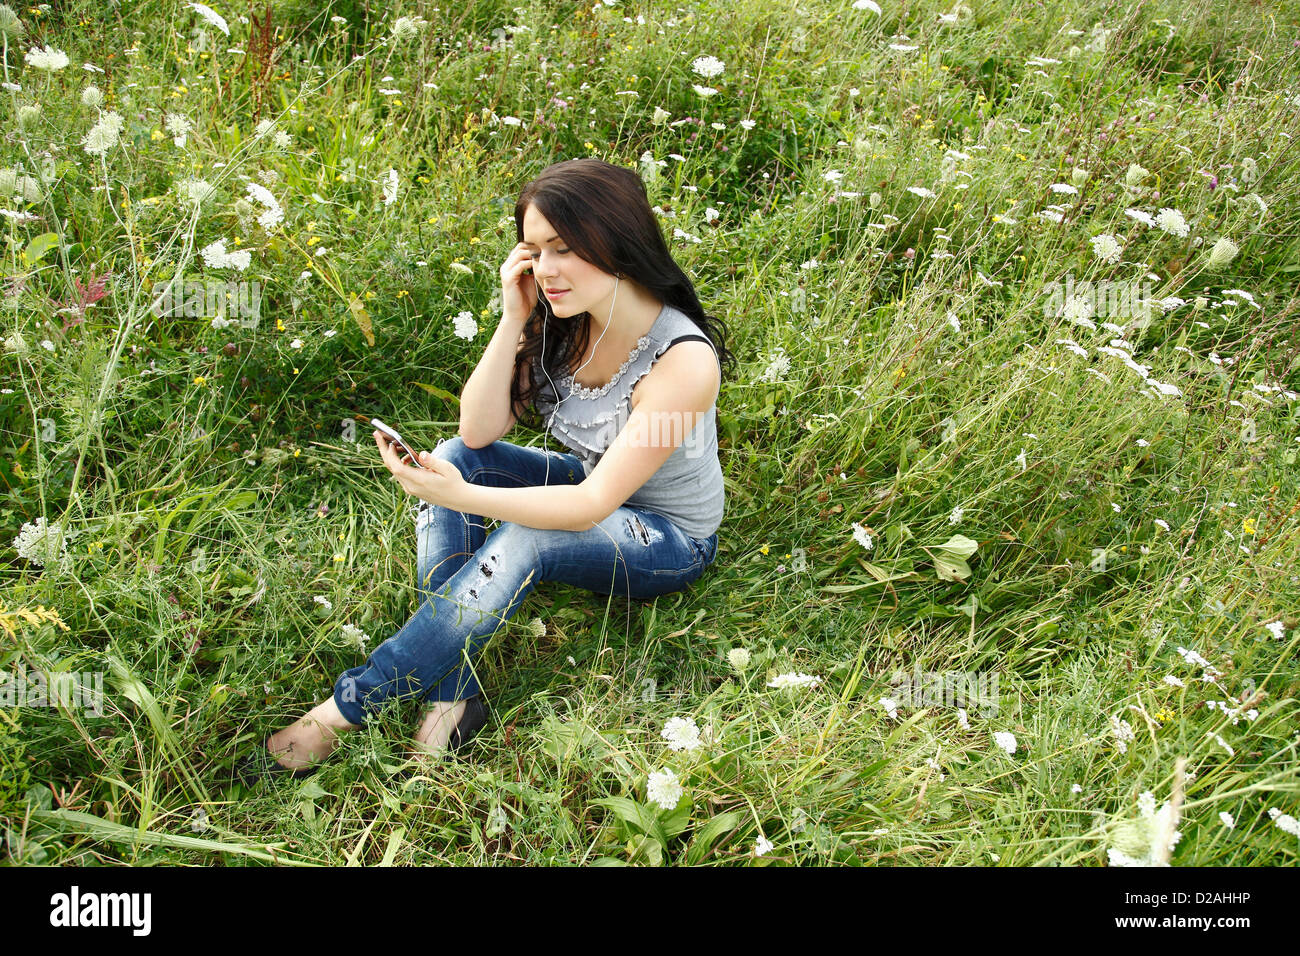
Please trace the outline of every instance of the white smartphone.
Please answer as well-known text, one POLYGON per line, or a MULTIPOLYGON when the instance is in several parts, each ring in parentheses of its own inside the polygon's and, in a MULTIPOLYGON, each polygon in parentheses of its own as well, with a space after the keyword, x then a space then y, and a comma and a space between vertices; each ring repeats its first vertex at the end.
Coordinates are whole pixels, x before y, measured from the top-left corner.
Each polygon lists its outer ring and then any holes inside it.
POLYGON ((417 455, 411 450, 409 446, 396 431, 377 419, 372 418, 370 424, 391 440, 400 453, 409 457, 412 463, 418 467, 428 470, 420 461, 417 455))

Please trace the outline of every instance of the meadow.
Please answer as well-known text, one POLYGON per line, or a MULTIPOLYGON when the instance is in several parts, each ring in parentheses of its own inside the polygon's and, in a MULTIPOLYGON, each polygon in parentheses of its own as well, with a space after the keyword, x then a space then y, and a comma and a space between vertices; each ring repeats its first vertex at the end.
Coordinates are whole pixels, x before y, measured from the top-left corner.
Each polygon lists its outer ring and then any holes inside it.
MULTIPOLYGON (((1300 846, 1299 510, 1300 21, 1294 4, 1008 0, 465 3, 391 8, 354 1, 72 3, 0 8, 0 227, 5 235, 0 365, 0 829, 9 864, 424 865, 434 864, 1294 866, 1300 846), (423 448, 457 434, 459 393, 495 329, 518 189, 552 161, 590 155, 639 170, 672 249, 741 362, 716 402, 727 503, 716 563, 688 590, 644 603, 543 583, 488 644, 476 667, 495 715, 470 748, 434 772, 401 778, 415 710, 399 709, 350 736, 315 777, 244 786, 231 778, 236 755, 303 712, 416 609, 413 502, 383 468, 366 423, 379 416, 423 448)), ((535 421, 506 440, 542 446, 535 421)))

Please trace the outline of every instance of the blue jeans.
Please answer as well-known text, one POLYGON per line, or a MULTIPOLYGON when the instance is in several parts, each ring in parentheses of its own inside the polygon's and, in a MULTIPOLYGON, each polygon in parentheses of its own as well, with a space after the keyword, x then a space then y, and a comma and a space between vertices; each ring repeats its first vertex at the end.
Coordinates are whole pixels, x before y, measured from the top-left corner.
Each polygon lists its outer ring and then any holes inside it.
MULTIPOLYGON (((586 531, 544 530, 504 521, 488 535, 482 516, 470 515, 421 501, 417 514, 419 608, 398 632, 374 649, 365 664, 344 671, 335 683, 334 700, 349 723, 361 724, 391 698, 450 702, 474 696, 481 691, 472 668, 474 658, 501 623, 510 618, 531 590, 542 581, 562 582, 602 594, 645 599, 681 590, 698 578, 716 558, 718 536, 692 538, 664 516, 624 505, 586 531)), ((472 450, 459 437, 441 442, 433 454, 454 464, 467 482, 494 487, 526 487, 547 484, 580 484, 585 478, 581 460, 573 455, 518 446, 503 440, 472 450)))

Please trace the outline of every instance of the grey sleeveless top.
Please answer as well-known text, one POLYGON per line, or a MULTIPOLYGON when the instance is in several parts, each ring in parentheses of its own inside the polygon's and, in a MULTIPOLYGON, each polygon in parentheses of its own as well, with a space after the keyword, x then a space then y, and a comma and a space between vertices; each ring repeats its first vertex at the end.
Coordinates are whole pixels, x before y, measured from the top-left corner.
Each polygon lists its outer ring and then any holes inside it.
MULTIPOLYGON (((584 476, 589 474, 627 423, 631 413, 631 393, 635 385, 672 344, 696 338, 713 345, 690 318, 666 303, 648 333, 640 338, 627 359, 606 385, 591 390, 575 382, 571 372, 562 377, 551 375, 555 390, 535 363, 531 373, 541 390, 535 404, 549 433, 583 461, 584 476)), ((724 512, 725 494, 717 448, 716 403, 700 419, 691 434, 682 436, 682 422, 653 425, 647 439, 670 443, 681 436, 681 441, 663 465, 623 504, 667 517, 690 537, 708 538, 719 529, 724 512)))

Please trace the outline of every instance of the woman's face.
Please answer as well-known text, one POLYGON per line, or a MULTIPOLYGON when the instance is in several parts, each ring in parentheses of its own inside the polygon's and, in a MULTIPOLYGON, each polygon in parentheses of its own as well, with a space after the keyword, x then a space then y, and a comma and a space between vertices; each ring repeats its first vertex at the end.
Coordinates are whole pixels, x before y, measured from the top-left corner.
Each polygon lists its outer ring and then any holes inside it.
POLYGON ((523 218, 524 242, 532 247, 533 274, 539 286, 538 294, 545 297, 555 315, 565 317, 591 312, 602 323, 608 320, 617 278, 599 267, 582 259, 570 249, 535 205, 528 205, 523 218))

